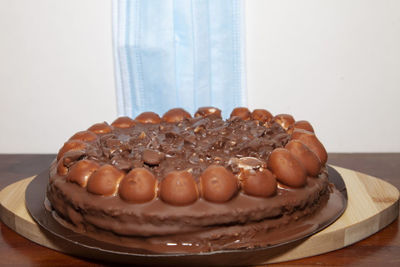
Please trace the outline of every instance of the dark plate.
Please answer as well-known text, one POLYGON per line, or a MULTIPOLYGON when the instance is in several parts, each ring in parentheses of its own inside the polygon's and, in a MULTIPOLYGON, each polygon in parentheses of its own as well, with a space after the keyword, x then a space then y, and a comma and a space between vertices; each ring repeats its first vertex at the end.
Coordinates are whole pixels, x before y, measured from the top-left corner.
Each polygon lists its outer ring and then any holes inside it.
POLYGON ((290 249, 299 245, 308 237, 323 229, 332 223, 342 215, 347 206, 347 192, 344 181, 339 173, 328 165, 329 180, 335 185, 339 192, 339 196, 342 201, 342 208, 327 220, 318 223, 317 227, 314 227, 312 231, 288 241, 261 248, 228 250, 199 253, 168 254, 153 253, 139 249, 134 249, 99 241, 81 234, 76 233, 60 225, 53 217, 50 212, 45 209, 44 203, 48 178, 48 171, 37 176, 28 186, 26 192, 26 205, 29 212, 33 218, 43 229, 43 233, 63 251, 73 255, 96 260, 118 263, 127 263, 136 265, 169 266, 185 266, 189 265, 216 266, 222 266, 255 265, 266 261, 270 258, 283 253, 290 249))

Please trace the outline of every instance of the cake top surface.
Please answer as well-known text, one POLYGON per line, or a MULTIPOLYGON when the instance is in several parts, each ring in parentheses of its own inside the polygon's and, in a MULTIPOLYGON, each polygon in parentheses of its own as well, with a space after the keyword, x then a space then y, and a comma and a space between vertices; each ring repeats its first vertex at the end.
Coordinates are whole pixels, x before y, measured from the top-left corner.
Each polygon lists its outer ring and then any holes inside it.
POLYGON ((306 121, 295 121, 291 115, 283 114, 272 116, 268 111, 259 109, 251 112, 246 108, 237 108, 233 110, 230 119, 222 120, 219 108, 205 107, 198 110, 193 118, 189 113, 179 108, 169 110, 161 118, 153 112, 145 112, 133 119, 121 116, 110 125, 106 122, 94 124, 85 131, 78 132, 69 139, 60 150, 57 157, 57 173, 68 181, 87 188, 90 193, 101 195, 118 195, 127 201, 140 203, 149 201, 157 197, 173 205, 187 205, 194 202, 200 197, 213 202, 227 202, 240 190, 257 197, 269 197, 275 194, 277 186, 300 187, 305 186, 307 176, 317 177, 326 161, 326 151, 315 135, 312 126, 306 121))
POLYGON ((109 133, 101 135, 96 141, 89 143, 84 155, 88 159, 97 161, 103 164, 111 164, 116 167, 127 172, 134 168, 143 167, 152 171, 159 180, 172 171, 190 169, 196 180, 209 165, 215 164, 223 166, 234 172, 238 172, 235 159, 250 157, 256 158, 266 162, 270 153, 277 147, 283 147, 289 141, 289 136, 279 124, 274 122, 268 127, 264 126, 253 120, 243 120, 237 117, 227 120, 223 120, 215 115, 184 120, 178 123, 161 122, 157 124, 149 124, 137 123, 134 127, 125 129, 115 128, 109 133))

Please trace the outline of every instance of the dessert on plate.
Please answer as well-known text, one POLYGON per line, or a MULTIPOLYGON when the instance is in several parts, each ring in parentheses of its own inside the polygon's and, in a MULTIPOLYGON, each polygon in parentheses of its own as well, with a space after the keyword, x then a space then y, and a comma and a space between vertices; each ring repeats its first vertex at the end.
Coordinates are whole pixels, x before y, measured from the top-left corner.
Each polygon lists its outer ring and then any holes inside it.
POLYGON ((326 150, 316 136, 310 123, 306 121, 297 121, 289 114, 273 115, 263 108, 250 111, 246 108, 234 108, 229 119, 222 119, 220 109, 212 107, 202 107, 193 115, 180 108, 171 109, 161 116, 152 112, 145 112, 134 118, 120 117, 110 124, 105 122, 94 124, 86 130, 75 133, 60 149, 57 157, 51 165, 46 200, 47 205, 53 212, 54 218, 66 227, 95 239, 154 252, 197 252, 264 247, 284 240, 279 233, 289 226, 318 213, 324 207, 335 188, 329 183, 326 166, 327 158, 326 150))

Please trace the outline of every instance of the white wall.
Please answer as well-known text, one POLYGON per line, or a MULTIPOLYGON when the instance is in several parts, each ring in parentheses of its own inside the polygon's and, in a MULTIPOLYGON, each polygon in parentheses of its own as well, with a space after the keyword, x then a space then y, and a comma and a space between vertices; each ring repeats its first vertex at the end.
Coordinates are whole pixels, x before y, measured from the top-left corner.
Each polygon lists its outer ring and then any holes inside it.
POLYGON ((95 0, 65 0, 61 1, 47 0, 22 0, 8 1, 0 0, 0 122, 1 128, 0 153, 56 153, 65 140, 77 131, 86 129, 92 124, 106 120, 110 122, 116 117, 116 105, 114 85, 111 28, 111 2, 95 0))
POLYGON ((308 119, 317 129, 317 134, 329 151, 362 152, 400 152, 400 110, 399 106, 400 92, 400 1, 396 0, 315 0, 291 1, 283 0, 271 1, 246 1, 247 61, 247 76, 248 100, 250 108, 265 107, 276 113, 291 113, 298 119, 308 119))
MULTIPOLYGON (((247 61, 247 82, 250 108, 263 107, 274 113, 291 113, 298 119, 307 119, 313 123, 321 140, 330 152, 375 152, 400 151, 400 142, 396 140, 400 133, 400 109, 396 106, 400 95, 400 1, 376 0, 371 1, 363 0, 291 1, 281 0, 271 1, 246 1, 247 61)), ((76 131, 85 129, 90 125, 104 120, 110 122, 116 117, 116 107, 111 34, 111 0, 34 0, 0 0, 0 115, 1 134, 0 139, 0 153, 56 153, 63 142, 76 131)))

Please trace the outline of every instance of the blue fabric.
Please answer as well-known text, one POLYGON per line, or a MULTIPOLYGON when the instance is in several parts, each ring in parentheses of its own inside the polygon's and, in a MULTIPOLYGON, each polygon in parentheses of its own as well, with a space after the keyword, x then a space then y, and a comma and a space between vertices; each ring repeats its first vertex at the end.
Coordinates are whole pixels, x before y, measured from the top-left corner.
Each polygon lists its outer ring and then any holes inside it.
POLYGON ((234 107, 246 105, 246 95, 244 83, 243 6, 242 0, 113 0, 113 28, 115 67, 115 73, 117 88, 118 111, 119 115, 127 115, 133 117, 144 111, 154 111, 161 115, 171 108, 181 107, 193 114, 201 106, 215 106, 223 110, 223 116, 227 117, 234 107))

